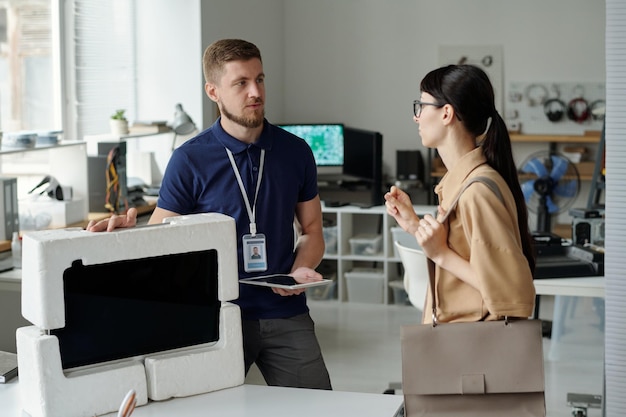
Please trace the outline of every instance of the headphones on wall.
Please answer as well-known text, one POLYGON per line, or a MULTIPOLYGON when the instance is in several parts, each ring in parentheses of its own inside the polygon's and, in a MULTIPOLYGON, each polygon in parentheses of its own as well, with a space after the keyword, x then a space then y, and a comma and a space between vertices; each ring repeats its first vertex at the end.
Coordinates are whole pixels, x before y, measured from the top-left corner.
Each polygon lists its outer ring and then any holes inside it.
POLYGON ((533 107, 539 105, 544 104, 548 95, 548 89, 543 85, 534 83, 527 86, 525 93, 525 95, 528 100, 529 106, 533 107))
POLYGON ((563 117, 566 111, 566 107, 565 103, 561 100, 557 98, 553 98, 548 100, 544 102, 544 113, 550 122, 555 122, 560 121, 563 117))
POLYGON ((568 104, 567 109, 567 115, 569 119, 576 122, 581 123, 588 119, 590 115, 590 107, 588 102, 582 97, 572 99, 568 104))
POLYGON ((606 109, 606 104, 605 100, 599 99, 600 100, 593 101, 589 106, 591 116, 593 120, 604 120, 606 109))

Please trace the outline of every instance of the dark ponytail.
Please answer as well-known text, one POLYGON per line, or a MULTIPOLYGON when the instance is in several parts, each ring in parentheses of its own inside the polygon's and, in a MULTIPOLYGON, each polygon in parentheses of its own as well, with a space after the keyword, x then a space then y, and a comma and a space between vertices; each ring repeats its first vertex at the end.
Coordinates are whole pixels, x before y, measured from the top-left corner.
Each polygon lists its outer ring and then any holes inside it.
POLYGON ((448 103, 454 108, 456 116, 475 137, 480 137, 485 133, 484 137, 478 145, 482 148, 487 161, 503 178, 511 190, 516 203, 518 222, 523 251, 533 273, 535 266, 535 258, 533 246, 528 224, 528 213, 524 197, 522 193, 517 171, 512 154, 511 142, 507 127, 503 120, 496 110, 493 87, 486 73, 481 69, 472 65, 450 65, 432 71, 425 76, 420 85, 421 91, 432 95, 438 103, 443 104, 448 103))
POLYGON ((489 164, 502 176, 509 187, 512 193, 516 203, 518 222, 518 227, 520 232, 523 251, 527 259, 532 272, 534 273, 535 263, 535 257, 532 238, 528 226, 528 211, 519 181, 518 173, 513 158, 510 138, 507 127, 504 121, 496 111, 493 116, 491 125, 489 128, 481 145, 480 145, 489 164))

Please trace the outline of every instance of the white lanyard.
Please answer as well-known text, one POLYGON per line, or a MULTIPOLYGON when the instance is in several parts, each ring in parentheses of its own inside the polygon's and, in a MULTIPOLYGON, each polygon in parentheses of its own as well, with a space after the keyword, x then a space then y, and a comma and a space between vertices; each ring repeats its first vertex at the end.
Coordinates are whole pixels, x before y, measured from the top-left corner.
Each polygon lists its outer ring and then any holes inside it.
POLYGON ((225 148, 229 158, 232 167, 238 182, 241 193, 245 203, 249 218, 250 224, 250 233, 253 237, 257 234, 255 216, 256 204, 261 181, 263 173, 265 150, 261 149, 260 164, 256 187, 253 206, 251 207, 245 188, 238 169, 233 157, 232 152, 227 148, 225 148))

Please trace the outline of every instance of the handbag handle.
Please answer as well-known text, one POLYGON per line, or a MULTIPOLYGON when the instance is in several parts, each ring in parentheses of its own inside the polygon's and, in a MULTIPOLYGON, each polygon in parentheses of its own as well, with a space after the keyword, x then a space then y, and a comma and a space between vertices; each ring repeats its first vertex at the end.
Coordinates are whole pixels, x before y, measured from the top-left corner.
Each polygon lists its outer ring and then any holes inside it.
MULTIPOLYGON (((444 224, 451 212, 455 209, 462 194, 472 183, 481 182, 491 189, 501 202, 504 204, 504 199, 499 188, 493 179, 483 176, 477 176, 469 179, 463 186, 452 202, 448 210, 439 222, 444 224)), ((436 309, 435 264, 430 258, 427 258, 430 285, 431 289, 432 303, 432 318, 433 328, 437 325, 436 309)))

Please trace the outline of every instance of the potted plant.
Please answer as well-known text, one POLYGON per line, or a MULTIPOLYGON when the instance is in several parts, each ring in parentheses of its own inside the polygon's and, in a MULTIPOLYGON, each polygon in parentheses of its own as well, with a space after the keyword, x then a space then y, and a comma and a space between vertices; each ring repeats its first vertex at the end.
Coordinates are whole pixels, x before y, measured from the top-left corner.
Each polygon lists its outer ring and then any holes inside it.
POLYGON ((110 123, 111 131, 112 135, 125 135, 129 133, 128 122, 125 116, 125 109, 120 109, 115 111, 115 113, 111 115, 110 123))

